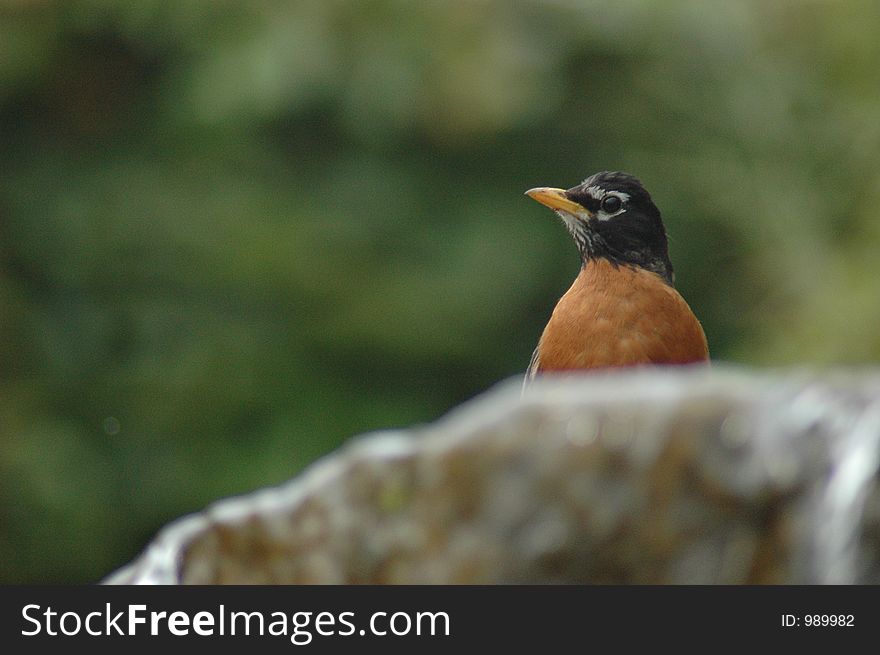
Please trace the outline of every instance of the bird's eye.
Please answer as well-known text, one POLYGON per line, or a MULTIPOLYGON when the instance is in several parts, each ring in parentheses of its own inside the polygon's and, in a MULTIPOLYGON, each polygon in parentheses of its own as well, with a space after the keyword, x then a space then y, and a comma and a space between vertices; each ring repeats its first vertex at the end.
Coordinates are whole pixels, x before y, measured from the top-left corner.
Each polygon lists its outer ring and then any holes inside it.
POLYGON ((601 209, 608 214, 615 214, 621 209, 622 203, 621 198, 615 195, 606 195, 601 202, 601 209))

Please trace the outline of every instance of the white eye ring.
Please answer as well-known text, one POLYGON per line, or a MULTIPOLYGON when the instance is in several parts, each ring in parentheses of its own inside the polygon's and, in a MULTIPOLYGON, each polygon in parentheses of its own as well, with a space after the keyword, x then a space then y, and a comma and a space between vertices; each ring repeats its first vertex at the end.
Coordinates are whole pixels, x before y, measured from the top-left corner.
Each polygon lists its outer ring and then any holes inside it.
POLYGON ((601 200, 600 207, 603 212, 609 215, 617 214, 622 209, 623 203, 623 199, 619 196, 615 194, 608 194, 601 200))

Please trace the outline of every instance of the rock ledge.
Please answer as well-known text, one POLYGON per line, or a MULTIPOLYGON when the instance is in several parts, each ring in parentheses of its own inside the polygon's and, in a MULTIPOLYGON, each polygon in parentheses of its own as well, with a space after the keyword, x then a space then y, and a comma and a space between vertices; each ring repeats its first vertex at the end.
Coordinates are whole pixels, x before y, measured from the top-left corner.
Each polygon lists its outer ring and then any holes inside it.
POLYGON ((432 424, 405 431, 365 435, 320 460, 286 484, 218 502, 163 529, 142 556, 104 581, 110 583, 208 584, 213 583, 429 583, 724 583, 880 583, 880 494, 877 483, 880 454, 880 371, 760 372, 717 366, 710 369, 648 370, 540 380, 521 398, 518 380, 504 383, 432 424))

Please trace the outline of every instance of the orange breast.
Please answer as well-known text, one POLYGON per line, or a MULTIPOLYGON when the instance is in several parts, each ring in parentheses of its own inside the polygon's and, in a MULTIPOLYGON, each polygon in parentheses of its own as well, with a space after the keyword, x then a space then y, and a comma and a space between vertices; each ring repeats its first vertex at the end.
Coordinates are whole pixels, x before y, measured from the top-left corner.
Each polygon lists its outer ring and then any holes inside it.
POLYGON ((654 273, 638 268, 614 265, 606 260, 599 259, 591 262, 583 268, 573 284, 556 306, 539 342, 536 365, 537 371, 584 369, 645 364, 682 364, 709 360, 707 342, 701 325, 681 295, 654 273))

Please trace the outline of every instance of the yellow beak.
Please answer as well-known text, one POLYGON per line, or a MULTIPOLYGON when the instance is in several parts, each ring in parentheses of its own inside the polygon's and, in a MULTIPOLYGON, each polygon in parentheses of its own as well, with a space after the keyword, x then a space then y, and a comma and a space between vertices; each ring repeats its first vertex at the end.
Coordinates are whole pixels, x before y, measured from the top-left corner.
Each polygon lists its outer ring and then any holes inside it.
POLYGON ((563 211, 569 214, 585 218, 590 217, 590 212, 579 204, 569 199, 565 194, 565 190, 556 188, 546 187, 538 187, 526 191, 525 194, 540 203, 556 211, 563 211))

